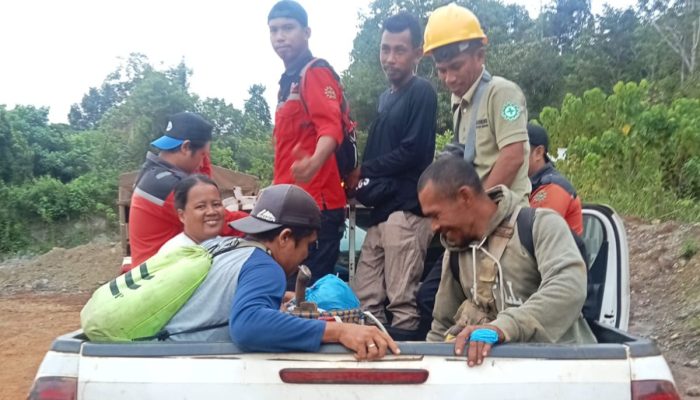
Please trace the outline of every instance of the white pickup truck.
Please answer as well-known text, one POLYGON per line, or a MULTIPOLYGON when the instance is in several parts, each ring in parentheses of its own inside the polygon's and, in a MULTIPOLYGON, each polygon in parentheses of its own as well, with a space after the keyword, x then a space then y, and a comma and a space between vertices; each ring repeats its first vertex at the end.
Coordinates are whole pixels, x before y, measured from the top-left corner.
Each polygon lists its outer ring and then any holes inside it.
POLYGON ((496 346, 483 365, 469 369, 464 356, 454 356, 452 343, 400 342, 401 356, 388 356, 379 362, 358 362, 340 345, 324 345, 318 353, 244 353, 232 343, 188 343, 146 342, 119 344, 90 343, 80 331, 56 338, 39 369, 28 399, 76 400, 119 399, 286 399, 442 399, 623 399, 646 400, 679 399, 670 370, 654 342, 626 334, 629 312, 629 271, 627 241, 621 219, 606 206, 586 206, 584 211, 585 239, 591 262, 591 283, 599 288, 588 305, 595 307, 598 318, 591 325, 600 343, 593 345, 508 344, 496 346))

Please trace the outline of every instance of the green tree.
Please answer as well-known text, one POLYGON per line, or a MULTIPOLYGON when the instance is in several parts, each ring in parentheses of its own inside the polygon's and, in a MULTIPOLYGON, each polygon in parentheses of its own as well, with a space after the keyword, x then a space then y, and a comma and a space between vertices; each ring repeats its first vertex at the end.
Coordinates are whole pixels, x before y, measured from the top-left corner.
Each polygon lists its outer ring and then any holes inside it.
POLYGON ((232 104, 228 103, 223 99, 215 98, 207 98, 197 102, 195 106, 195 110, 214 125, 213 137, 222 137, 232 138, 241 136, 243 131, 244 123, 243 113, 239 110, 234 108, 232 104))
POLYGON ((13 150, 14 142, 11 127, 7 118, 7 112, 4 106, 0 106, 0 167, 0 181, 7 183, 12 181, 13 175, 13 167, 15 156, 14 158, 13 150))
POLYGON ((698 52, 700 44, 700 3, 696 0, 671 0, 667 1, 651 0, 639 0, 638 5, 644 21, 650 23, 658 34, 657 43, 667 45, 675 54, 679 61, 680 83, 684 82, 686 78, 695 74, 698 62, 698 52))
MULTIPOLYGON (((95 129, 102 118, 110 109, 123 103, 137 84, 144 78, 146 74, 152 72, 153 68, 145 55, 138 53, 131 53, 127 59, 113 72, 109 74, 99 88, 91 87, 83 97, 80 103, 71 105, 68 117, 71 127, 78 130, 95 129)), ((186 87, 186 79, 191 73, 182 62, 177 66, 167 72, 172 81, 186 87)))
POLYGON ((266 89, 264 85, 258 84, 253 84, 248 90, 250 97, 245 101, 244 108, 244 113, 262 124, 264 128, 269 130, 272 126, 269 106, 264 98, 264 94, 266 89))
POLYGON ((553 38, 558 50, 562 53, 570 52, 575 50, 576 39, 593 26, 593 18, 590 0, 555 0, 553 4, 546 8, 544 13, 541 16, 544 22, 545 36, 553 38))
POLYGON ((100 128, 117 136, 123 142, 119 149, 114 149, 122 154, 122 165, 128 165, 133 168, 137 167, 149 146, 150 142, 161 135, 166 124, 169 115, 179 112, 194 109, 195 100, 179 82, 173 82, 165 73, 157 71, 150 71, 136 84, 124 103, 111 109, 103 118, 100 128))

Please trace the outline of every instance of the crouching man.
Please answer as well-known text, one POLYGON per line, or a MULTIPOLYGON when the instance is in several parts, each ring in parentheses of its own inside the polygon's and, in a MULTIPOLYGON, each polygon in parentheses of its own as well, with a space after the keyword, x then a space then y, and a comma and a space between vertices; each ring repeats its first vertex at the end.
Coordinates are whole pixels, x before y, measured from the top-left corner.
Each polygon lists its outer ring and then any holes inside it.
MULTIPOLYGON (((383 357, 388 350, 397 355, 400 349, 390 337, 374 327, 301 318, 280 312, 287 279, 308 255, 309 249, 316 245, 317 233, 321 225, 321 212, 313 197, 297 186, 285 184, 268 187, 261 194, 250 216, 234 221, 231 226, 247 235, 246 239, 255 246, 245 245, 226 252, 220 251, 228 242, 236 239, 218 237, 200 242, 202 247, 213 250, 214 257, 211 269, 205 280, 188 301, 169 322, 165 329, 171 334, 170 340, 189 341, 219 341, 229 339, 246 351, 273 352, 298 351, 317 351, 322 343, 339 343, 353 351, 357 360, 371 360, 383 357)), ((186 233, 189 223, 196 223, 198 218, 189 218, 183 217, 186 233)), ((212 230, 211 237, 215 236, 217 230, 212 230)))
POLYGON ((440 233, 442 242, 447 249, 443 262, 442 274, 433 312, 434 319, 427 339, 434 342, 455 339, 455 352, 460 355, 467 346, 469 366, 481 364, 494 344, 508 342, 577 343, 595 343, 595 337, 580 313, 586 297, 586 283, 587 275, 584 262, 564 219, 552 210, 538 209, 532 229, 536 260, 529 256, 520 241, 516 227, 521 198, 501 184, 485 192, 472 165, 461 158, 446 157, 437 161, 426 169, 418 183, 419 200, 424 214, 431 219, 433 232, 440 233))

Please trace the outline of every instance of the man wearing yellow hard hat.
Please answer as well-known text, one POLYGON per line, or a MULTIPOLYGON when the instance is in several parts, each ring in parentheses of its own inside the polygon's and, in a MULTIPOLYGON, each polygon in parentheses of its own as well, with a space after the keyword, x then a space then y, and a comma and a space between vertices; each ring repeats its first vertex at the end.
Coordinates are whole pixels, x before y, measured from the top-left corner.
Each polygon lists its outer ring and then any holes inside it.
POLYGON ((467 9, 453 3, 434 10, 427 23, 424 35, 424 53, 432 57, 435 62, 439 78, 451 92, 454 115, 454 142, 447 150, 457 153, 473 164, 485 189, 501 184, 511 189, 522 201, 522 206, 527 206, 531 186, 528 176, 528 163, 529 149, 527 129, 527 113, 525 96, 516 84, 503 78, 490 75, 484 66, 487 39, 476 16, 467 9))
MULTIPOLYGON (((527 113, 525 95, 515 83, 500 77, 491 76, 485 68, 485 46, 488 42, 477 17, 469 10, 453 3, 434 10, 428 20, 424 33, 424 54, 433 57, 439 77, 452 94, 452 105, 455 136, 452 143, 445 147, 446 152, 463 158, 473 165, 484 189, 490 192, 505 190, 514 192, 508 196, 523 207, 528 207, 531 185, 528 174, 529 144, 527 130, 527 113)), ((439 265, 432 269, 424 280, 417 294, 417 302, 421 317, 421 328, 425 329, 431 325, 434 305, 443 266, 439 265)))

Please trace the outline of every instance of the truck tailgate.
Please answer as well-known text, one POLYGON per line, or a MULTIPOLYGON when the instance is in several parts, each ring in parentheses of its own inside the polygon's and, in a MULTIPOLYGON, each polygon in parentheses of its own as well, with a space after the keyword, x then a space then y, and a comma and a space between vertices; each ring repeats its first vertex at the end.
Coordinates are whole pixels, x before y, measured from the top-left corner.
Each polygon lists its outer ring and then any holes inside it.
POLYGON ((482 366, 468 368, 464 357, 452 357, 450 344, 403 343, 401 356, 388 358, 379 362, 357 362, 340 346, 324 346, 323 353, 305 354, 255 354, 231 352, 203 355, 200 344, 190 352, 198 356, 185 354, 182 344, 177 344, 181 354, 169 354, 168 344, 149 345, 159 350, 145 356, 143 346, 132 354, 110 355, 109 345, 85 345, 80 363, 78 400, 113 399, 229 399, 237 395, 247 398, 270 399, 389 399, 470 398, 489 399, 630 399, 630 363, 623 345, 564 346, 508 345, 498 347, 482 366))

